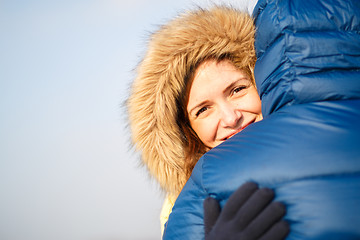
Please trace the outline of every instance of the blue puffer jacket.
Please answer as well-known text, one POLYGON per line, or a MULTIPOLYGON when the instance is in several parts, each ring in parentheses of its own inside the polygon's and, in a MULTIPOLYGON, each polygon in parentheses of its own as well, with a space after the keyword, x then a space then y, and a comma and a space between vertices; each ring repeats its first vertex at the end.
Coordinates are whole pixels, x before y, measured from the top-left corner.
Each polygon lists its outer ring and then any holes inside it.
POLYGON ((256 47, 258 59, 255 70, 255 77, 262 101, 264 120, 251 125, 240 133, 207 153, 200 159, 177 201, 170 216, 165 232, 164 239, 204 239, 203 212, 203 202, 206 197, 211 196, 217 199, 223 205, 234 190, 247 181, 253 181, 275 190, 277 200, 283 202, 287 207, 286 219, 290 224, 291 232, 286 239, 360 239, 360 0, 260 0, 253 11, 257 26, 256 47))

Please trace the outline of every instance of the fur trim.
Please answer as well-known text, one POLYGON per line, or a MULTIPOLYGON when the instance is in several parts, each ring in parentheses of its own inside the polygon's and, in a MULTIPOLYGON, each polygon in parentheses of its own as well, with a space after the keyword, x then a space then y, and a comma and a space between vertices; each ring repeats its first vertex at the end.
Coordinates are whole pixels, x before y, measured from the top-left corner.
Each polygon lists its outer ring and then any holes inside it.
POLYGON ((128 101, 129 120, 132 133, 132 140, 138 150, 142 152, 143 163, 147 166, 152 176, 154 176, 166 192, 177 195, 188 180, 183 169, 184 163, 184 139, 176 121, 178 112, 176 101, 185 86, 184 80, 191 69, 205 59, 210 58, 219 58, 230 53, 234 57, 238 67, 242 68, 247 67, 252 69, 255 63, 254 38, 255 29, 252 18, 246 13, 227 7, 217 6, 208 10, 200 9, 183 14, 162 27, 151 36, 147 53, 137 69, 137 76, 133 82, 132 91, 128 101))

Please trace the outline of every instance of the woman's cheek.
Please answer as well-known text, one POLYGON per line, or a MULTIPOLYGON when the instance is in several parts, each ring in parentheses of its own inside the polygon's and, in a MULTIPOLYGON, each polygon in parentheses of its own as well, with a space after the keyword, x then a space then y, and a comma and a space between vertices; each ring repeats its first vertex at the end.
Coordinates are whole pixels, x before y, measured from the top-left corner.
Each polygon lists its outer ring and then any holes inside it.
POLYGON ((205 145, 207 145, 213 147, 212 145, 213 145, 216 139, 218 130, 218 123, 215 117, 210 117, 203 122, 202 127, 202 133, 204 141, 206 141, 205 145))
POLYGON ((204 142, 204 131, 205 133, 204 128, 205 130, 203 123, 203 122, 205 122, 200 119, 193 121, 193 123, 191 125, 193 129, 201 141, 204 142))
POLYGON ((207 121, 199 120, 195 122, 197 123, 195 124, 194 124, 193 128, 196 133, 202 142, 204 142, 204 141, 206 137, 205 134, 206 136, 206 130, 205 132, 206 126, 205 127, 206 122, 207 121))

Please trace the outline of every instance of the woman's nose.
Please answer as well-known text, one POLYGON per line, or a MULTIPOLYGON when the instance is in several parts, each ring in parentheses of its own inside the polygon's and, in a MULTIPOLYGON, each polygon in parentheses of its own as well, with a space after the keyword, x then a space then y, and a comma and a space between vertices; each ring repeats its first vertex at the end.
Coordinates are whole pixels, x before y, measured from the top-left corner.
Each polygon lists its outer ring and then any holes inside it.
POLYGON ((234 128, 238 127, 239 124, 242 117, 243 116, 241 111, 237 109, 236 108, 236 107, 231 104, 226 104, 222 106, 221 113, 221 122, 223 127, 227 127, 234 128))

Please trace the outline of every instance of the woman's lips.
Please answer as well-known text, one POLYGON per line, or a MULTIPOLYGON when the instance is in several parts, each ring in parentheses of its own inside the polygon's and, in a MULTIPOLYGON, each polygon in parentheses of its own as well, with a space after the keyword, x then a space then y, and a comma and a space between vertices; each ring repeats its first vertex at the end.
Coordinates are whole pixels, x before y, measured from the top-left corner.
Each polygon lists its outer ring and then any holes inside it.
POLYGON ((224 141, 230 138, 240 132, 248 126, 254 122, 255 122, 255 118, 253 121, 251 121, 239 129, 235 131, 226 137, 222 139, 224 140, 224 141))

